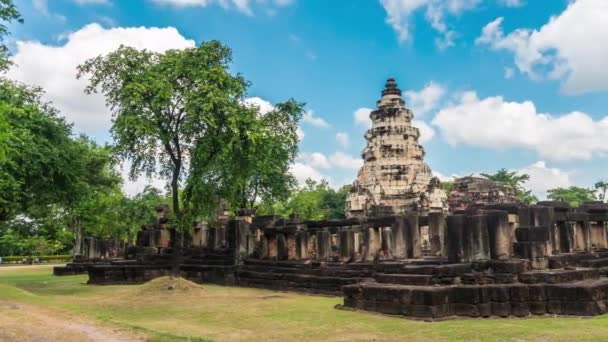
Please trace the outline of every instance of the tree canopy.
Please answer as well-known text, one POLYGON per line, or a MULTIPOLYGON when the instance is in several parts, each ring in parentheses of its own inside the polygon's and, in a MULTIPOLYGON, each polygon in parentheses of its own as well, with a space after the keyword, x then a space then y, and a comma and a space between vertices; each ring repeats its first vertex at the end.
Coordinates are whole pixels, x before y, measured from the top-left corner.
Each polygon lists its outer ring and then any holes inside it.
POLYGON ((575 186, 572 186, 567 188, 556 188, 548 190, 548 198, 554 200, 562 200, 568 202, 571 206, 577 207, 586 202, 592 201, 596 200, 594 190, 575 186))
POLYGON ((149 176, 158 174, 170 180, 173 211, 185 228, 194 215, 210 214, 221 198, 253 204, 257 197, 274 197, 290 185, 291 179, 284 174, 295 153, 295 129, 302 110, 302 105, 292 101, 277 105, 275 110, 265 115, 259 115, 258 110, 245 105, 243 101, 249 84, 240 74, 233 75, 228 71, 232 58, 231 50, 217 41, 208 41, 195 48, 157 53, 123 46, 111 53, 88 60, 79 67, 78 77, 89 77, 90 84, 85 91, 103 93, 113 115, 112 133, 115 141, 115 152, 118 157, 131 163, 130 176, 136 177, 143 173, 149 176), (286 142, 278 142, 278 133, 285 135, 286 142))
POLYGON ((347 195, 350 191, 350 185, 346 185, 337 190, 330 187, 328 182, 324 180, 318 182, 311 179, 306 179, 305 184, 293 191, 286 201, 278 201, 270 205, 263 205, 260 209, 260 214, 278 214, 284 216, 288 216, 295 213, 299 214, 302 219, 307 220, 336 219, 341 219, 345 217, 345 204, 347 195))

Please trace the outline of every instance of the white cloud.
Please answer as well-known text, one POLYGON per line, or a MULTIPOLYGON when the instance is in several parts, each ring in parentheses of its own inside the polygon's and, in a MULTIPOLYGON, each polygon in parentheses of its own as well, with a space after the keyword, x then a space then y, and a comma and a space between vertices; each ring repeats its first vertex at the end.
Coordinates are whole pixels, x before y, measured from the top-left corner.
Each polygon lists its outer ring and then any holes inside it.
POLYGON ((315 116, 313 111, 308 111, 306 112, 305 112, 302 118, 302 122, 304 122, 312 125, 317 127, 326 128, 331 126, 322 118, 315 116))
POLYGON ((339 168, 348 169, 352 169, 356 170, 360 168, 363 164, 363 160, 360 158, 353 157, 347 154, 338 151, 330 156, 328 159, 332 166, 339 168))
POLYGON ((366 108, 358 108, 353 114, 354 120, 356 125, 366 128, 371 128, 372 124, 370 117, 370 113, 372 112, 372 109, 366 108))
POLYGON ((342 152, 338 151, 329 156, 319 152, 308 153, 304 152, 299 154, 296 160, 298 162, 309 166, 315 169, 329 169, 333 168, 346 169, 359 169, 363 165, 363 161, 361 158, 357 158, 342 152))
POLYGON ((340 146, 347 148, 350 144, 350 139, 348 134, 344 132, 338 132, 336 135, 336 140, 340 146))
POLYGON ((298 127, 296 131, 296 133, 300 142, 303 141, 304 137, 305 137, 305 133, 303 129, 300 127, 298 127))
POLYGON ((454 16, 475 8, 480 4, 482 0, 379 0, 387 13, 387 23, 397 32, 399 40, 403 42, 407 41, 411 39, 411 23, 413 14, 418 11, 425 10, 425 16, 426 20, 434 30, 441 34, 441 38, 436 39, 436 43, 439 48, 446 48, 454 45, 454 39, 457 35, 456 32, 449 28, 445 21, 446 16, 454 16))
POLYGON ((181 8, 190 7, 205 7, 216 4, 226 9, 234 8, 240 12, 249 15, 253 15, 252 5, 255 4, 263 5, 265 8, 267 13, 272 14, 275 12, 277 7, 284 7, 290 5, 295 1, 291 0, 275 0, 271 1, 265 0, 148 0, 158 4, 173 6, 181 8))
POLYGON ((524 187, 530 190, 541 199, 546 198, 547 190, 559 187, 569 187, 571 184, 568 173, 556 168, 548 168, 545 161, 539 161, 535 163, 517 170, 521 174, 526 174, 530 176, 530 179, 524 185, 524 187))
POLYGON ((419 143, 421 144, 425 143, 429 141, 434 137, 435 133, 434 129, 429 125, 426 122, 417 120, 413 120, 412 123, 413 126, 418 128, 420 132, 419 143))
POLYGON ((524 0, 500 0, 500 4, 501 2, 504 6, 511 7, 520 7, 524 5, 524 0))
POLYGON ((316 169, 327 169, 332 167, 328 159, 324 154, 317 152, 309 153, 303 152, 298 155, 297 160, 302 163, 310 166, 316 169))
POLYGON ((290 166, 290 173, 295 177, 297 181, 301 184, 309 178, 313 180, 318 181, 325 179, 330 179, 311 166, 300 162, 296 162, 290 166))
POLYGON ((437 177, 440 181, 444 182, 448 181, 452 181, 455 179, 453 178, 458 178, 459 176, 455 174, 448 176, 438 171, 433 170, 432 173, 434 177, 437 177))
POLYGON ((515 64, 520 71, 534 79, 549 79, 562 80, 562 88, 564 92, 572 94, 594 91, 608 90, 608 68, 606 62, 608 58, 608 45, 600 42, 608 42, 608 1, 602 0, 573 0, 561 14, 553 17, 539 29, 518 29, 505 35, 501 26, 504 18, 499 18, 489 23, 483 28, 481 36, 476 40, 477 44, 484 44, 495 50, 504 50, 513 53, 515 64))
POLYGON ((404 92, 404 95, 408 101, 408 105, 415 115, 423 115, 436 108, 443 97, 445 93, 445 88, 439 84, 434 82, 430 82, 422 89, 418 91, 414 91, 412 90, 404 92))
POLYGON ((63 45, 57 46, 48 45, 35 41, 19 41, 14 55, 11 59, 15 64, 7 73, 8 77, 25 83, 40 86, 46 91, 44 99, 53 103, 70 122, 74 122, 76 131, 86 133, 90 135, 106 134, 111 124, 110 110, 106 108, 102 94, 86 95, 83 91, 88 82, 84 79, 76 80, 76 67, 87 59, 110 52, 118 48, 121 44, 141 49, 145 48, 152 51, 160 52, 170 49, 179 49, 191 47, 195 45, 194 41, 186 39, 174 28, 157 28, 137 27, 105 29, 98 24, 90 24, 78 30, 69 34, 63 45))
POLYGON ((444 138, 452 145, 461 144, 497 149, 517 147, 535 150, 543 159, 564 161, 569 160, 588 160, 595 156, 606 156, 608 152, 608 116, 598 121, 583 112, 573 112, 559 116, 537 112, 535 105, 531 101, 519 102, 509 102, 498 96, 479 99, 475 92, 464 92, 457 103, 449 106, 439 111, 432 123, 439 128, 444 138))
POLYGON ((244 100, 244 102, 247 106, 256 107, 258 108, 260 114, 265 114, 274 110, 274 106, 270 102, 263 99, 259 97, 249 97, 244 100))

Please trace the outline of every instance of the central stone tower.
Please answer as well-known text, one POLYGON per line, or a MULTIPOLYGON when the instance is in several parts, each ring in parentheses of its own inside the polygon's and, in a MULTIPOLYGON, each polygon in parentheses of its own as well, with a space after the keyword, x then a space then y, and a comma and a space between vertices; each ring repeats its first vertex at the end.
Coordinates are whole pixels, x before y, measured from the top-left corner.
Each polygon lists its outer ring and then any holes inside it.
POLYGON ((433 176, 430 168, 423 160, 425 153, 424 148, 417 143, 420 136, 419 129, 412 126, 413 112, 405 106, 401 91, 393 78, 388 78, 381 98, 377 103, 377 109, 371 112, 370 117, 373 126, 365 133, 367 145, 361 154, 365 164, 361 167, 346 202, 346 211, 348 217, 393 215, 411 211, 426 212, 447 210, 447 195, 440 188, 440 181, 433 176))

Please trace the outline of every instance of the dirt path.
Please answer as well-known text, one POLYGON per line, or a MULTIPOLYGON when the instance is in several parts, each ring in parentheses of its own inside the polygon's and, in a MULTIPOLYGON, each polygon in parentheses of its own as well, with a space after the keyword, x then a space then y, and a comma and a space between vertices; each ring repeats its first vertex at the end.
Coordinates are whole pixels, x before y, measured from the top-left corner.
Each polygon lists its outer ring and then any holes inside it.
POLYGON ((125 331, 97 324, 74 315, 56 310, 18 303, 0 301, 0 341, 36 341, 61 341, 74 342, 79 341, 110 342, 143 341, 145 337, 125 331))

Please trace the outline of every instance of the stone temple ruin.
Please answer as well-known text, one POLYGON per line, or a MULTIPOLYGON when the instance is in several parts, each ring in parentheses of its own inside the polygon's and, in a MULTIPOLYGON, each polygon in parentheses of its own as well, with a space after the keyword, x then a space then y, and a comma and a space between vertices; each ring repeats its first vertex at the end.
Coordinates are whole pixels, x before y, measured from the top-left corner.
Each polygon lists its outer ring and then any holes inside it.
POLYGON ((377 109, 371 112, 370 117, 373 126, 364 134, 367 144, 361 155, 365 163, 361 168, 347 200, 346 211, 348 217, 365 216, 382 216, 400 214, 411 211, 447 211, 447 197, 444 191, 439 188, 439 180, 433 177, 430 167, 423 160, 425 153, 424 148, 417 143, 420 136, 419 129, 412 126, 413 112, 406 108, 401 92, 393 78, 389 78, 382 93, 382 97, 377 103, 377 109))
MULTIPOLYGON (((341 220, 303 221, 296 215, 286 218, 275 216, 256 216, 249 210, 239 210, 234 218, 224 215, 214 223, 195 225, 180 256, 176 257, 176 234, 168 219, 167 207, 159 207, 157 222, 140 230, 136 245, 126 248, 125 259, 106 259, 105 263, 92 263, 86 267, 90 284, 117 284, 140 283, 163 275, 178 274, 192 281, 341 296, 345 299, 342 308, 431 320, 460 316, 470 317, 552 315, 594 316, 608 312, 608 204, 595 202, 572 208, 565 202, 545 201, 532 206, 507 201, 500 193, 497 201, 476 199, 467 206, 450 212, 425 210, 424 206, 413 206, 408 210, 387 215, 374 215, 372 210, 341 220)), ((405 206, 416 203, 412 194, 411 202, 371 202, 372 205, 405 206)), ((420 172, 429 183, 427 169, 421 166, 420 172)), ((486 193, 484 189, 473 188, 471 193, 486 193)), ((387 89, 392 89, 393 81, 389 80, 387 89)), ((413 163, 420 167, 421 159, 413 163)))

